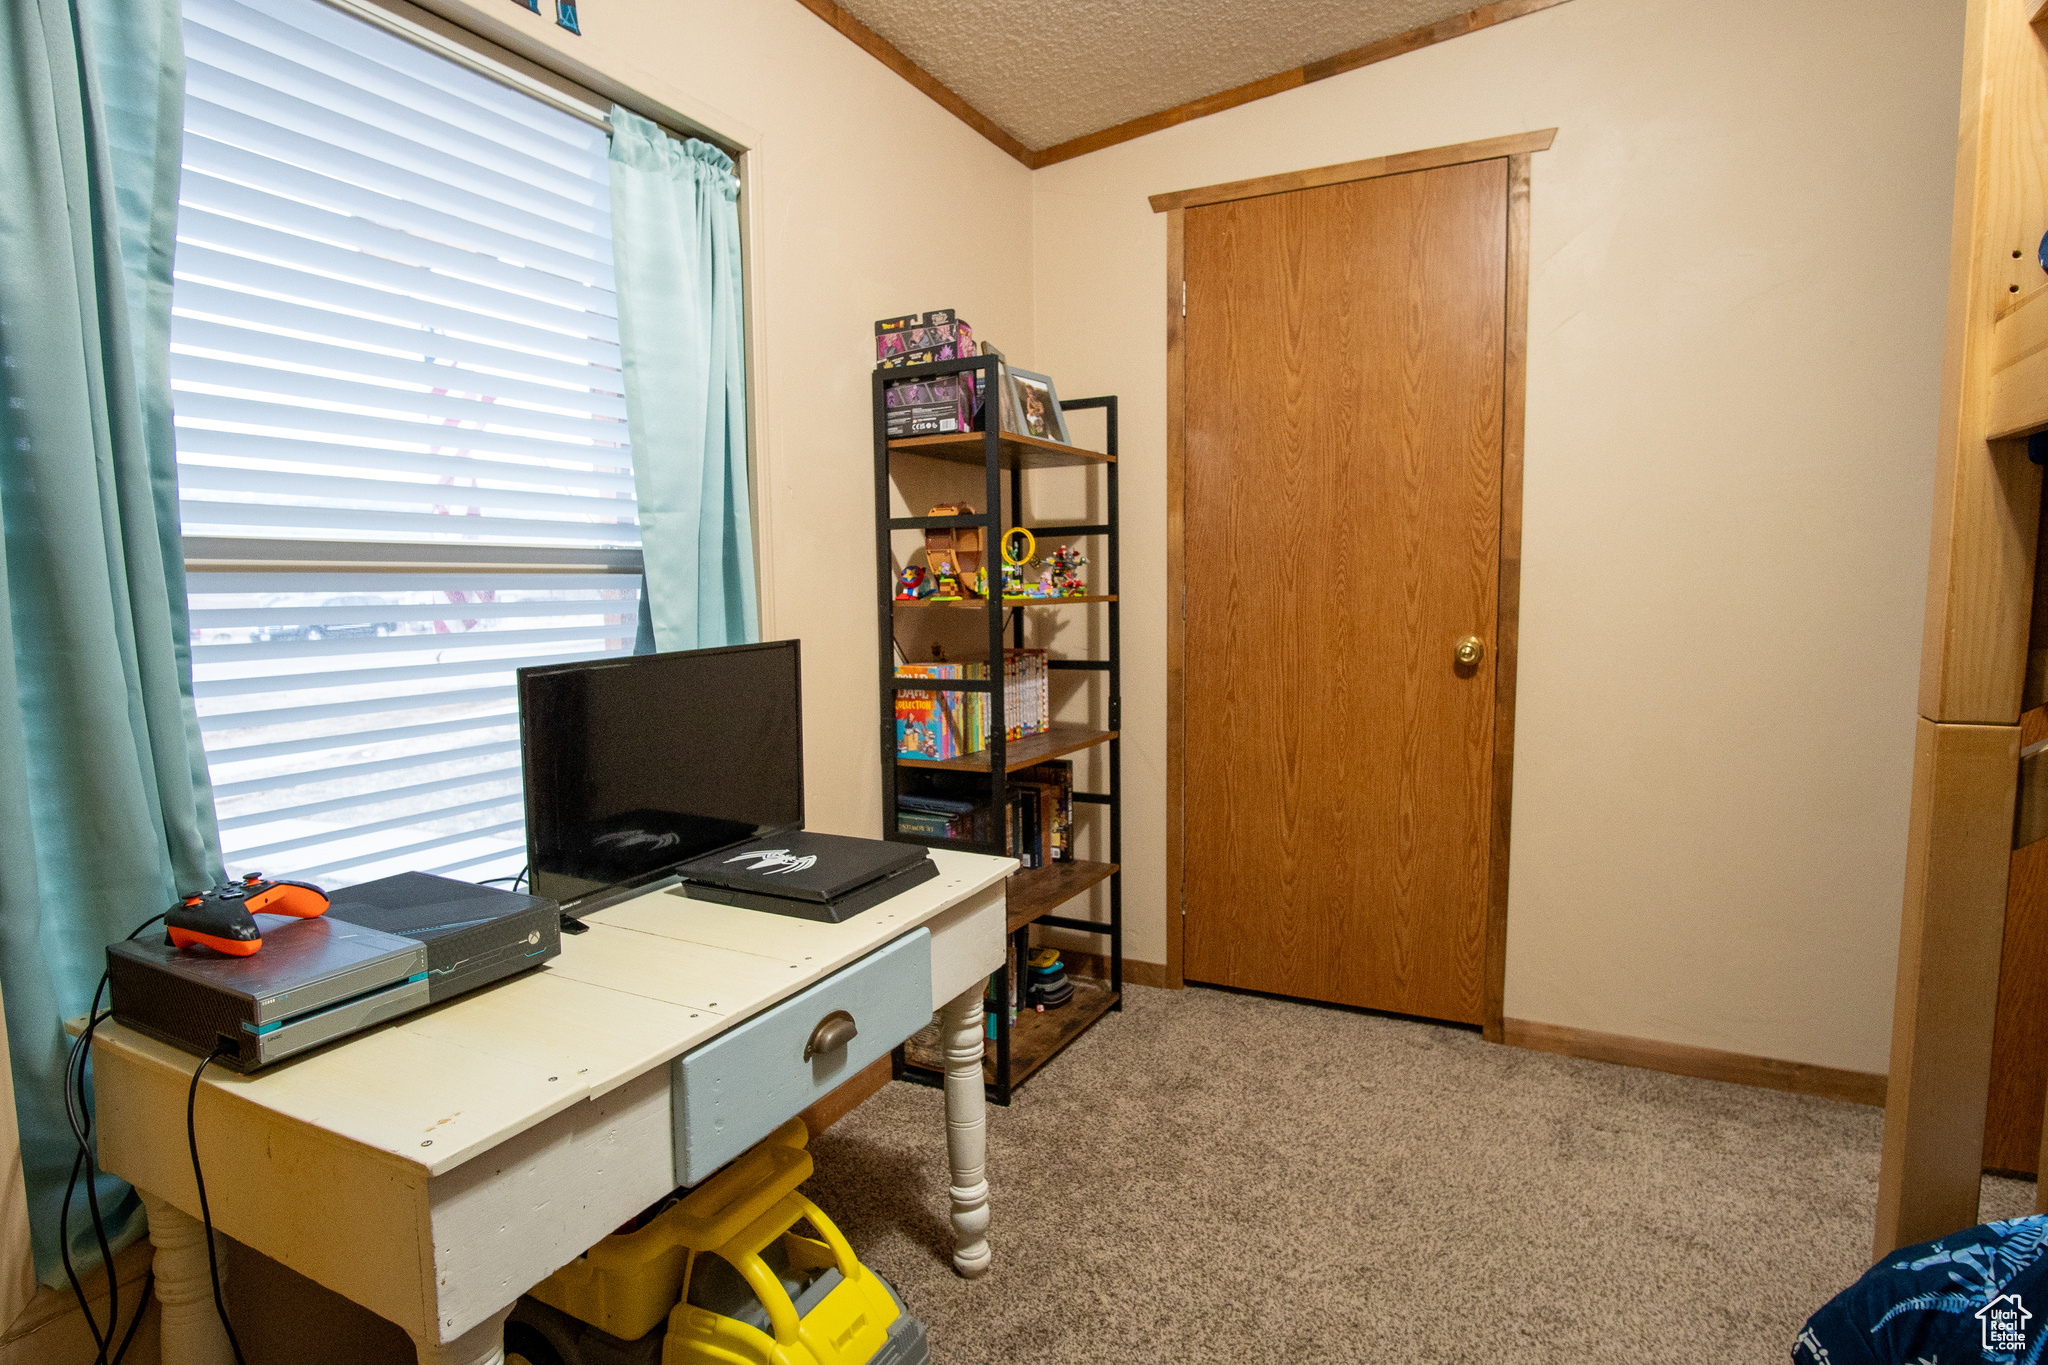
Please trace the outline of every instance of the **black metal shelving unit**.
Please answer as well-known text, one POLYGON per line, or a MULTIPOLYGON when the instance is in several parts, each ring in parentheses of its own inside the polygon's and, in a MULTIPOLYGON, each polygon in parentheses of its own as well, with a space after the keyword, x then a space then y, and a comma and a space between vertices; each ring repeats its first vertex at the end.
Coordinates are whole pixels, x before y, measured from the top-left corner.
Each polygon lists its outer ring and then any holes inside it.
MULTIPOLYGON (((1007 1106, 1016 1088, 1122 1001, 1120 562, 1117 399, 1113 396, 1061 401, 1064 413, 1102 409, 1106 419, 1106 451, 1095 452, 999 430, 998 357, 982 356, 875 372, 872 386, 876 509, 881 769, 885 837, 896 841, 1002 855, 1009 772, 1106 744, 1108 791, 1072 793, 1075 804, 1108 807, 1108 862, 1066 860, 1011 876, 1007 931, 1021 967, 1033 922, 1107 939, 1108 982, 1073 974, 1075 996, 1057 1009, 1009 1018, 1010 983, 1007 962, 994 978, 997 1028, 983 1064, 990 1101, 1007 1106), (897 611, 941 609, 931 604, 898 604, 891 533, 944 527, 982 527, 992 597, 951 606, 984 611, 990 676, 973 679, 899 678, 895 653, 897 611), (1022 508, 1025 472, 1054 466, 1099 469, 1106 480, 1104 522, 1025 527, 1040 539, 1096 538, 1104 544, 1103 594, 1080 599, 1002 599, 1000 546, 1022 508), (1100 675, 1106 692, 1091 708, 1106 727, 1055 725, 1045 734, 1006 741, 1004 646, 1023 648, 1026 610, 1107 610, 1107 658, 1050 659, 1050 669, 1100 675), (987 775, 990 838, 986 841, 935 839, 898 831, 898 767, 922 767, 987 775), (896 700, 900 691, 989 693, 989 747, 979 753, 942 761, 901 759, 897 753, 896 700), (884 383, 975 371, 990 431, 891 440, 887 437, 884 383), (982 468, 981 512, 970 517, 891 516, 890 483, 894 459, 936 460, 982 468), (1108 923, 1054 913, 1105 880, 1110 888, 1108 923)), ((936 1087, 944 1074, 898 1047, 891 1066, 894 1077, 936 1087)))

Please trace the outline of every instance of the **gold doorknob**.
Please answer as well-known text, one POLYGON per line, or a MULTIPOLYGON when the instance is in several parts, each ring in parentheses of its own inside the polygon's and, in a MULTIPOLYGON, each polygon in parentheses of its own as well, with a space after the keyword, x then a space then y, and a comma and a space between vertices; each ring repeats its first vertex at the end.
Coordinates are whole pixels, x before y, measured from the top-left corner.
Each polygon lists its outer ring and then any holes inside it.
POLYGON ((1468 666, 1476 665, 1483 657, 1485 650, 1484 643, 1476 636, 1467 636, 1460 640, 1456 646, 1454 653, 1456 661, 1459 665, 1468 666))

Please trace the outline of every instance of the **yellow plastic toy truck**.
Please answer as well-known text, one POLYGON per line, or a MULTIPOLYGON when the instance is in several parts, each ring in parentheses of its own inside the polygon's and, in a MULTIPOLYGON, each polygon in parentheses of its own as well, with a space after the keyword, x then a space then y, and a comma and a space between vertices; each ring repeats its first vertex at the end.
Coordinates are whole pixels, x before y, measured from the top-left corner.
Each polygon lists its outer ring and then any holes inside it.
POLYGON ((522 1297, 506 1328, 506 1363, 532 1365, 929 1365, 925 1326, 905 1312, 887 1283, 857 1261, 846 1239, 817 1206, 796 1191, 814 1168, 802 1122, 795 1119, 635 1231, 609 1237, 522 1297))

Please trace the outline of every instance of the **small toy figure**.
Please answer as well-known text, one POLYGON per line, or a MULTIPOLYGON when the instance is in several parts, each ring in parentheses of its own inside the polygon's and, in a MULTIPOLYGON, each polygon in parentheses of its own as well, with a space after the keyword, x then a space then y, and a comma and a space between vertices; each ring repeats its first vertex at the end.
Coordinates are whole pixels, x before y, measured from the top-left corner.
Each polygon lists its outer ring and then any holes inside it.
POLYGON ((1039 581, 1044 595, 1051 597, 1074 597, 1086 595, 1086 585, 1079 572, 1088 561, 1077 548, 1065 546, 1055 550, 1041 562, 1046 566, 1039 581))
POLYGON ((930 595, 932 590, 927 581, 926 569, 922 566, 911 565, 903 569, 899 577, 898 591, 895 595, 895 600, 904 601, 916 601, 930 595))
POLYGON ((1002 590, 1005 598, 1025 598, 1035 595, 1026 588, 1023 569, 1033 562, 1036 549, 1036 538, 1028 528, 1013 527, 1004 534, 1000 544, 1002 560, 1002 590))

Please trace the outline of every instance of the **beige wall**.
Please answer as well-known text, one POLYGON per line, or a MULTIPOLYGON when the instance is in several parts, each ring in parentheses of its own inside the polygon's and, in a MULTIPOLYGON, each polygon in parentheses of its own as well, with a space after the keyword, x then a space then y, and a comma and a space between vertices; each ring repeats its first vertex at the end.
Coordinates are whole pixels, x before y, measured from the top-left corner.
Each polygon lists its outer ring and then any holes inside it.
POLYGON ((1868 1071, 1885 1070, 1903 864, 1960 72, 1962 0, 1576 0, 1557 8, 1035 173, 1037 360, 1069 392, 1121 392, 1125 459, 1129 953, 1156 962, 1164 953, 1164 225, 1145 195, 1556 125, 1556 149, 1534 158, 1525 542, 1506 1013, 1521 1018, 1868 1071))
MULTIPOLYGON (((1507 1008, 1516 1017, 1873 1071, 1884 1070, 1900 886, 1959 73, 1961 1, 1583 0, 1030 174, 790 0, 741 5, 615 0, 589 9, 582 39, 492 0, 433 0, 433 8, 561 53, 750 144, 767 629, 805 641, 811 822, 851 833, 877 829, 867 376, 870 320, 903 309, 956 305, 1017 361, 1051 372, 1067 395, 1114 391, 1123 397, 1128 952, 1164 960, 1163 223, 1143 202, 1148 193, 1555 125, 1559 141, 1535 163, 1521 688, 1507 1008)), ((1082 509, 1048 489, 1035 515, 1082 509)), ((1089 630, 1078 618, 1057 628, 1064 646, 1089 630)))
POLYGON ((755 432, 765 638, 799 638, 803 644, 808 815, 814 829, 871 835, 880 829, 870 385, 873 320, 900 312, 953 306, 1018 360, 1029 359, 1032 338, 1030 173, 792 0, 607 0, 582 7, 583 37, 570 37, 551 21, 499 0, 429 0, 429 7, 487 35, 542 45, 748 145, 748 244, 756 289, 753 378, 766 416, 755 432))
MULTIPOLYGON (((757 432, 765 630, 774 638, 797 636, 804 644, 808 808, 813 827, 868 835, 879 831, 869 378, 873 319, 902 311, 952 305, 1023 358, 1031 341, 1029 172, 791 0, 607 0, 582 6, 583 37, 570 37, 551 22, 501 0, 429 0, 428 9, 522 51, 547 46, 749 147, 749 247, 756 290, 754 376, 765 420, 757 432)), ((23 1359, 84 1362, 92 1355, 81 1320, 53 1290, 20 1320, 18 1192, 0 1179, 0 1323, 30 1334, 0 1344, 0 1365, 23 1359)), ((235 1312, 260 1339, 285 1311, 256 1293, 235 1312)), ((154 1330, 146 1328, 130 1361, 154 1360, 154 1330)), ((0 1169, 19 1173, 9 1141, 0 1141, 0 1169)))
MULTIPOLYGON (((1558 147, 1536 159, 1520 717, 1508 988, 1511 1016, 1875 1071, 1884 1069, 1902 866, 1958 81, 1961 1, 1585 0, 1043 171, 1029 174, 790 0, 608 0, 585 7, 582 39, 498 0, 429 0, 479 31, 564 54, 753 148, 749 164, 766 630, 804 640, 811 818, 816 827, 871 834, 877 827, 868 372, 871 319, 905 309, 955 305, 1017 360, 1052 372, 1068 396, 1113 390, 1123 397, 1130 954, 1158 962, 1164 951, 1163 220, 1146 210, 1145 194, 1552 125, 1558 147)), ((4 1357, 84 1358, 45 1342, 78 1326, 54 1310, 45 1333, 9 1342, 4 1357)), ((1068 481, 1033 503, 1041 516, 1091 512, 1068 481)), ((10 1263, 0 1300, 16 1308, 24 1285, 10 1263)), ((1075 617, 1051 636, 1070 647, 1090 629, 1075 617)))

